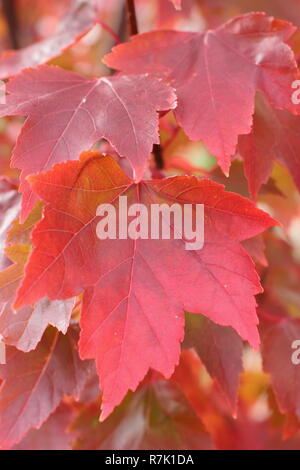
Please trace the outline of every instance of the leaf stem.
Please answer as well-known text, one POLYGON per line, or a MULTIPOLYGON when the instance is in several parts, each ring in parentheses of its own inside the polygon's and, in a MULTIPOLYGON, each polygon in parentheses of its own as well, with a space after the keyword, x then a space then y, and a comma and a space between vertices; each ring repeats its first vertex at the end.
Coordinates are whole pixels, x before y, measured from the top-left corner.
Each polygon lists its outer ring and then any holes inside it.
POLYGON ((112 37, 116 45, 120 43, 121 42, 120 38, 117 33, 115 33, 113 29, 106 23, 99 19, 95 22, 97 23, 112 37))

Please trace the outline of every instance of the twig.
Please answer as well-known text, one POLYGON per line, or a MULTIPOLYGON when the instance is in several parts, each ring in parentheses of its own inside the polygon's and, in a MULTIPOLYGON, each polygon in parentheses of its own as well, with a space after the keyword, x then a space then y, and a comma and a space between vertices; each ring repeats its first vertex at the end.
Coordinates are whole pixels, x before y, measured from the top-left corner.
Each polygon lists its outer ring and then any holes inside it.
POLYGON ((163 169, 164 167, 164 163, 161 146, 158 144, 154 144, 153 149, 153 153, 156 166, 157 169, 163 169))
POLYGON ((6 19, 9 31, 11 44, 14 49, 19 49, 20 46, 17 33, 18 31, 18 20, 17 16, 15 0, 3 0, 3 9, 6 19))
POLYGON ((130 29, 130 35, 134 35, 138 34, 138 29, 136 13, 134 0, 127 0, 127 6, 128 18, 130 29))
POLYGON ((122 9, 121 7, 121 12, 119 24, 118 34, 121 43, 123 42, 127 42, 128 40, 128 18, 127 20, 128 14, 128 10, 126 4, 123 4, 122 9))
MULTIPOLYGON (((130 36, 138 34, 138 27, 136 13, 134 0, 127 0, 127 5, 128 21, 130 29, 130 36)), ((159 144, 155 144, 153 147, 153 153, 156 166, 157 169, 163 169, 164 167, 164 163, 161 146, 159 144)))

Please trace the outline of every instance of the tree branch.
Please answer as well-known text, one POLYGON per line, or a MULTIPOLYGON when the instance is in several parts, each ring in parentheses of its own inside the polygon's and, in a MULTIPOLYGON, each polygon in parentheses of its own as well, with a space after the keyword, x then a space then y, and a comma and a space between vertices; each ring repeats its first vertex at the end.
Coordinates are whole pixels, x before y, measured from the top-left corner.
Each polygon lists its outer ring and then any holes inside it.
POLYGON ((127 0, 127 5, 128 19, 130 30, 130 36, 138 34, 138 29, 136 13, 134 0, 127 0))
MULTIPOLYGON (((130 31, 130 36, 138 34, 138 27, 136 13, 134 0, 127 0, 127 6, 128 20, 130 31)), ((159 144, 155 144, 153 147, 153 153, 156 166, 157 169, 163 169, 164 167, 164 163, 163 159, 162 150, 159 144)))
POLYGON ((2 0, 4 14, 5 14, 6 19, 9 31, 11 44, 14 49, 19 49, 20 46, 17 33, 18 31, 18 21, 16 9, 16 5, 15 0, 2 0))
POLYGON ((161 146, 158 144, 154 144, 153 147, 153 153, 156 166, 157 170, 165 168, 164 167, 164 163, 161 146))

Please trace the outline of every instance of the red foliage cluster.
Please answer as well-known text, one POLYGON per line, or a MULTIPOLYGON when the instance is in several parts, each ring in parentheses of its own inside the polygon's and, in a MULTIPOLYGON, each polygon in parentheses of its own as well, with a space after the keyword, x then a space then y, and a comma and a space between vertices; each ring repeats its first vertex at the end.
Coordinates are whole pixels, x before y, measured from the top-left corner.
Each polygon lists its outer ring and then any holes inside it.
POLYGON ((300 449, 300 111, 299 96, 300 0, 227 0, 128 0, 126 10, 122 1, 70 0, 59 2, 16 0, 2 3, 0 34, 3 53, 0 59, 1 96, 0 125, 0 449, 198 449, 300 449), (122 196, 129 205, 179 207, 202 205, 204 213, 204 246, 200 249, 186 250, 184 236, 157 239, 140 236, 101 239, 96 235, 101 203, 118 210, 122 196))

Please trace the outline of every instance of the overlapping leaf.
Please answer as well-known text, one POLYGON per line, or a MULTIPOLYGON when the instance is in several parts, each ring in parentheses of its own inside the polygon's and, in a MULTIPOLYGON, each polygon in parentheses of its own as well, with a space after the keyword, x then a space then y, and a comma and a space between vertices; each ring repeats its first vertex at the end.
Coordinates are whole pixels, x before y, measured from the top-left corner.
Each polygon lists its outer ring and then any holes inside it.
POLYGON ((75 301, 74 299, 70 299, 61 301, 50 301, 47 299, 43 299, 34 306, 30 306, 14 311, 12 308, 12 304, 15 298, 16 292, 24 273, 24 266, 30 251, 30 246, 26 245, 15 245, 8 248, 6 252, 9 258, 14 264, 10 266, 5 270, 0 273, 0 334, 6 344, 14 346, 20 350, 26 352, 34 350, 42 337, 47 327, 51 325, 60 331, 65 334, 69 326, 71 316, 75 301))
POLYGON ((185 346, 190 347, 194 347, 196 351, 212 377, 216 379, 225 394, 232 409, 236 409, 238 386, 239 388, 239 376, 243 369, 242 364, 242 341, 234 331, 230 328, 218 325, 212 322, 207 318, 200 315, 188 315, 187 320, 185 346))
POLYGON ((278 401, 280 409, 284 414, 292 413, 296 415, 300 418, 300 371, 299 364, 300 352, 299 354, 300 345, 299 341, 300 337, 300 325, 299 321, 286 318, 281 320, 270 326, 263 336, 262 349, 263 355, 264 367, 265 371, 269 373, 271 377, 272 386, 278 401), (298 340, 298 354, 294 343, 298 340))
POLYGON ((252 131, 249 135, 241 136, 239 142, 239 150, 245 161, 245 171, 249 185, 249 189, 253 197, 256 197, 259 190, 262 184, 266 183, 271 173, 274 160, 277 160, 285 165, 290 171, 298 188, 300 188, 300 146, 299 142, 300 122, 300 117, 292 114, 287 111, 275 109, 266 98, 261 95, 257 96, 257 102, 252 131))
POLYGON ((21 442, 12 449, 15 450, 30 450, 34 451, 38 450, 42 451, 45 450, 71 450, 71 444, 76 437, 72 433, 68 432, 68 428, 74 418, 74 412, 71 407, 63 403, 62 403, 42 426, 39 430, 31 430, 21 442))
POLYGON ((72 395, 79 398, 82 389, 89 374, 89 364, 79 360, 76 348, 77 333, 71 330, 66 337, 52 329, 48 329, 42 341, 35 350, 28 353, 20 352, 13 348, 9 349, 7 365, 0 365, 0 376, 3 381, 0 388, 0 412, 1 416, 0 427, 0 448, 7 449, 19 442, 31 428, 39 428, 48 417, 56 408, 64 395, 72 395))
POLYGON ((74 5, 59 24, 55 33, 50 37, 19 50, 15 51, 6 51, 0 58, 0 78, 3 79, 16 74, 25 68, 29 67, 33 67, 49 61, 59 55, 61 52, 69 47, 91 29, 96 20, 97 10, 92 1, 86 0, 75 0, 74 5))
POLYGON ((135 389, 150 367, 169 377, 178 359, 180 342, 183 336, 183 309, 195 313, 202 313, 221 325, 231 325, 245 339, 257 347, 259 340, 256 328, 255 295, 261 290, 258 278, 251 260, 239 242, 256 234, 275 223, 272 219, 253 205, 250 201, 232 193, 226 193, 222 186, 207 180, 201 181, 194 177, 179 177, 136 184, 124 174, 113 158, 91 152, 82 155, 81 161, 60 164, 52 171, 31 177, 32 188, 47 202, 44 217, 33 232, 34 249, 26 269, 25 278, 18 292, 17 308, 33 303, 46 296, 50 299, 65 299, 84 291, 83 308, 81 321, 82 333, 80 343, 81 357, 96 359, 103 394, 102 417, 107 416, 122 399, 128 389, 135 389), (128 205, 139 202, 144 203, 150 212, 152 203, 205 204, 205 247, 199 251, 185 251, 183 240, 126 239, 112 240, 99 240, 96 235, 96 228, 100 218, 95 215, 100 203, 113 203, 117 209, 119 195, 127 196, 128 205))
POLYGON ((235 152, 239 134, 248 134, 251 129, 255 95, 257 90, 262 91, 274 106, 280 109, 295 110, 291 100, 291 84, 296 75, 296 63, 292 52, 285 42, 296 29, 289 23, 268 17, 263 13, 251 13, 234 19, 214 30, 209 30, 203 33, 178 32, 174 31, 157 31, 134 36, 130 43, 120 45, 114 48, 112 53, 103 58, 106 64, 125 73, 147 72, 165 78, 175 87, 178 95, 178 106, 175 112, 178 121, 192 141, 202 139, 212 154, 216 156, 223 171, 228 173, 232 156, 235 152))
POLYGON ((175 107, 175 94, 169 86, 155 79, 143 75, 88 79, 56 67, 41 66, 35 69, 27 69, 8 83, 7 105, 0 105, 0 115, 27 115, 28 119, 23 127, 13 154, 12 166, 22 169, 21 188, 23 195, 22 218, 25 218, 33 207, 36 200, 25 179, 27 175, 50 169, 54 163, 71 159, 77 159, 82 151, 88 149, 99 139, 106 138, 116 149, 121 156, 126 156, 130 162, 136 178, 140 179, 143 175, 153 144, 159 142, 158 129, 158 112, 175 107))
POLYGON ((153 384, 142 385, 134 395, 129 395, 121 406, 103 423, 97 423, 98 413, 98 404, 92 404, 85 407, 79 415, 71 429, 78 435, 74 446, 76 450, 87 450, 91 449, 102 450, 142 450, 161 449, 166 450, 170 449, 183 450, 187 448, 196 450, 213 448, 209 435, 205 431, 202 424, 196 415, 194 411, 178 388, 173 383, 160 381, 153 384))

